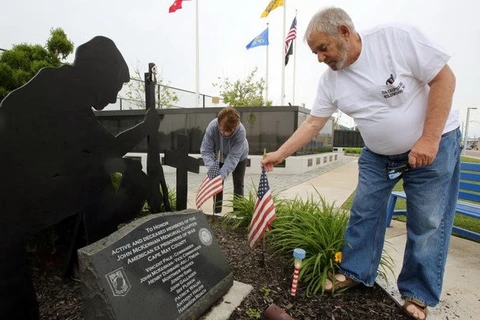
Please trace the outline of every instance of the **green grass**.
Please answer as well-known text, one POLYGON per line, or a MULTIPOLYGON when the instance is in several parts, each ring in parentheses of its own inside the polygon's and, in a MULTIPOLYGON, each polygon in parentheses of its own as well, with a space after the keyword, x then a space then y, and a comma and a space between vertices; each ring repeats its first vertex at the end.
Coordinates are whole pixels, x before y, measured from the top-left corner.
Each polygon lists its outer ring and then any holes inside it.
MULTIPOLYGON (((474 232, 480 233, 480 219, 470 217, 460 214, 456 214, 454 222, 454 225, 474 232)), ((342 206, 342 209, 346 210, 350 210, 353 200, 355 193, 355 191, 345 202, 342 206)), ((396 204, 395 209, 400 210, 406 208, 406 203, 405 199, 398 199, 396 204)), ((473 158, 462 156, 461 159, 462 162, 480 163, 480 159, 473 158)), ((401 179, 394 188, 395 191, 403 191, 403 182, 401 179)), ((405 222, 407 217, 403 216, 394 216, 394 219, 400 221, 405 222)))

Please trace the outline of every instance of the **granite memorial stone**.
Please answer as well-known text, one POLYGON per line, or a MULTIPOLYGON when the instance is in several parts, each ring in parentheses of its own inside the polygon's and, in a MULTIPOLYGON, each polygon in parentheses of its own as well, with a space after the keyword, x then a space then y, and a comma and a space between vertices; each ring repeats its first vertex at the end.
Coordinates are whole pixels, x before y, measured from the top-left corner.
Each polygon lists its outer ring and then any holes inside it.
POLYGON ((228 291, 233 284, 233 277, 227 259, 223 254, 210 228, 202 211, 189 209, 181 211, 161 213, 146 216, 130 223, 111 235, 79 250, 79 268, 84 299, 84 319, 140 319, 144 320, 155 319, 169 320, 174 319, 197 319, 228 291))

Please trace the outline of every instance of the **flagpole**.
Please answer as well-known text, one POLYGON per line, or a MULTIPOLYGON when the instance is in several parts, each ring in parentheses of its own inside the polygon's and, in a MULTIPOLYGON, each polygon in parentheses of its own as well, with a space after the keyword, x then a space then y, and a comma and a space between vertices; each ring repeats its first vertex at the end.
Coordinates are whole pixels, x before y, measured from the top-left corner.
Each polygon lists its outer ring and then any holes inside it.
MULTIPOLYGON (((281 58, 282 64, 282 68, 281 87, 281 101, 280 105, 282 106, 284 105, 285 87, 285 57, 284 46, 282 46, 282 56, 281 54, 282 60, 281 58)), ((284 4, 283 21, 283 33, 282 42, 284 41, 286 34, 286 29, 285 31, 286 25, 286 8, 287 0, 284 0, 284 4)))
MULTIPOLYGON (((295 38, 293 41, 295 42, 290 45, 294 45, 294 50, 293 54, 294 54, 293 76, 293 80, 292 91, 293 91, 292 96, 292 105, 295 105, 295 90, 296 72, 296 54, 297 50, 296 43, 296 36, 295 38)), ((295 20, 297 16, 297 10, 295 10, 295 20)), ((298 29, 298 20, 297 22, 297 31, 298 29)))
MULTIPOLYGON (((262 238, 262 262, 263 266, 266 266, 265 253, 265 234, 262 238)), ((263 154, 263 158, 267 157, 266 156, 266 148, 264 148, 263 154)))
MULTIPOLYGON (((266 78, 265 95, 265 106, 267 105, 268 101, 268 92, 269 70, 268 52, 268 48, 269 46, 267 43, 266 50, 266 78)), ((269 23, 267 23, 267 30, 269 27, 269 23)))
POLYGON ((196 49, 195 47, 196 53, 195 64, 195 88, 196 86, 195 106, 198 107, 199 103, 199 9, 198 4, 199 0, 198 0, 194 2, 196 3, 195 13, 195 43, 196 49))

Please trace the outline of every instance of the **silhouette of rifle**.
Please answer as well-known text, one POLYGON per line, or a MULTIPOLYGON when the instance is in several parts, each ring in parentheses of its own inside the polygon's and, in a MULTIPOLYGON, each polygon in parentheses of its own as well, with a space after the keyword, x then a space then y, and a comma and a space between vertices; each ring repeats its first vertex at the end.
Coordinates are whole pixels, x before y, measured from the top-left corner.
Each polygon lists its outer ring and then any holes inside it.
MULTIPOLYGON (((147 140, 148 151, 147 156, 147 173, 150 192, 147 200, 150 208, 150 213, 156 213, 161 212, 162 195, 165 211, 172 211, 169 201, 167 185, 166 184, 162 166, 160 162, 159 149, 158 127, 152 126, 147 129, 149 133, 147 140), (159 185, 161 185, 162 190, 162 194, 160 194, 159 185)), ((147 114, 151 109, 155 110, 155 87, 157 82, 156 75, 156 67, 154 63, 149 63, 148 68, 149 72, 145 74, 145 95, 147 114)))

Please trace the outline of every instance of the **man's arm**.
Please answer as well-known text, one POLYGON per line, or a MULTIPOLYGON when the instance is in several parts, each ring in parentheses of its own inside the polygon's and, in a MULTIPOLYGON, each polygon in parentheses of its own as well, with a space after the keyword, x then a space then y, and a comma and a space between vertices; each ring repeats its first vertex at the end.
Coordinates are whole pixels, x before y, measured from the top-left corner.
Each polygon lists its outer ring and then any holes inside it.
POLYGON ((120 133, 116 136, 114 142, 116 146, 115 150, 118 152, 118 156, 122 156, 133 149, 133 148, 149 135, 149 134, 158 132, 160 121, 158 113, 154 108, 151 108, 146 111, 144 121, 127 130, 120 133))
POLYGON ((205 167, 209 169, 211 167, 212 167, 217 160, 215 152, 215 147, 213 133, 213 129, 211 128, 211 124, 209 124, 203 137, 200 149, 201 154, 205 167))
POLYGON ((429 84, 430 88, 428 99, 427 112, 422 135, 417 141, 410 152, 409 157, 409 163, 413 168, 428 165, 432 163, 436 157, 438 151, 442 133, 447 119, 451 109, 453 95, 455 88, 455 77, 449 66, 445 65, 429 84))
POLYGON ((282 162, 283 160, 294 153, 302 147, 311 141, 324 126, 330 118, 328 117, 318 117, 310 115, 308 117, 293 134, 279 149, 274 152, 267 153, 261 162, 262 166, 264 166, 267 171, 271 171, 275 165, 282 162))

